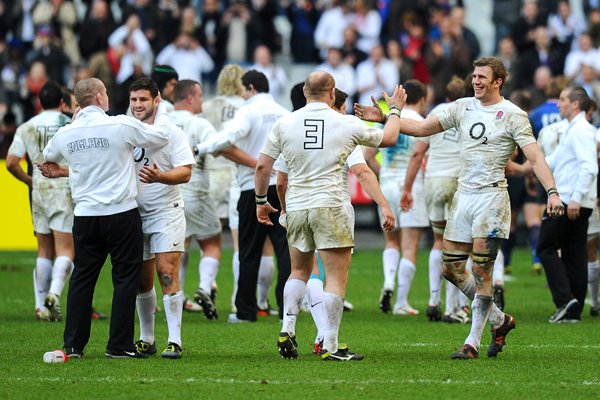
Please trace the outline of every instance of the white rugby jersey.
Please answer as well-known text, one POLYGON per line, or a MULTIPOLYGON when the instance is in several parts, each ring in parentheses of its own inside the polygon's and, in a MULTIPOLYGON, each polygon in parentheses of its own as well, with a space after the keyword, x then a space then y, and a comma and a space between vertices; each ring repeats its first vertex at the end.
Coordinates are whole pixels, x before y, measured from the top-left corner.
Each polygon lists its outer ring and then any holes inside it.
POLYGON ((170 130, 170 140, 168 144, 157 148, 149 149, 136 147, 134 150, 134 159, 138 176, 138 194, 137 198, 140 214, 143 217, 155 215, 163 211, 175 208, 180 208, 184 206, 183 199, 179 185, 170 185, 157 182, 153 183, 144 183, 139 180, 139 171, 144 166, 153 167, 154 163, 157 164, 159 171, 167 171, 179 166, 190 165, 194 165, 195 161, 191 149, 184 132, 174 124, 171 124, 170 130))
MULTIPOLYGON (((460 158, 460 151, 458 131, 454 128, 450 129, 428 137, 417 138, 429 145, 427 162, 425 172, 426 177, 459 177, 461 163, 460 158)), ((442 103, 435 107, 430 113, 436 115, 446 109, 450 103, 442 103)))
POLYGON ((64 159, 69 167, 69 181, 75 206, 74 212, 75 216, 101 216, 115 214, 136 208, 137 180, 133 157, 133 147, 161 147, 169 142, 168 116, 159 111, 155 120, 155 127, 124 115, 116 116, 109 116, 98 106, 87 106, 78 113, 75 121, 59 129, 43 151, 44 159, 51 162, 60 162, 64 159))
POLYGON ((511 102, 505 99, 496 104, 489 106, 483 106, 479 100, 472 97, 457 100, 436 116, 445 131, 453 127, 458 129, 460 144, 461 171, 458 178, 459 188, 468 189, 477 189, 485 187, 507 187, 505 176, 505 167, 516 146, 524 147, 535 142, 528 116, 525 112, 511 102))
MULTIPOLYGON (((406 173, 410 159, 414 151, 415 145, 417 138, 400 133, 394 146, 383 148, 379 150, 382 156, 382 161, 379 173, 379 178, 381 182, 388 180, 393 180, 402 185, 405 179, 406 173)), ((402 118, 420 121, 424 119, 417 111, 407 108, 402 109, 402 118)), ((420 168, 416 180, 423 179, 422 171, 420 168)))
POLYGON ((383 131, 365 124, 355 116, 339 114, 324 103, 314 102, 282 118, 274 125, 262 152, 276 160, 281 153, 289 169, 286 199, 287 211, 293 211, 323 207, 336 207, 345 205, 344 189, 348 186, 344 181, 342 172, 349 156, 359 144, 377 148, 383 138, 383 131))
MULTIPOLYGON (((58 111, 50 110, 46 110, 19 126, 16 132, 12 143, 8 151, 9 154, 22 158, 27 153, 32 163, 44 163, 43 151, 46 145, 58 130, 61 127, 69 123, 70 118, 58 111)), ((41 173, 38 168, 33 168, 32 179, 33 189, 37 190, 52 189, 69 189, 68 178, 45 178, 41 173)))
POLYGON ((559 144, 562 134, 568 129, 569 123, 566 118, 559 121, 546 126, 540 130, 537 141, 540 148, 545 157, 547 157, 552 154, 559 144))
MULTIPOLYGON (((212 124, 205 119, 195 115, 186 110, 175 110, 169 114, 171 121, 181 129, 185 134, 187 143, 189 148, 205 141, 210 137, 216 135, 216 131, 212 124)), ((196 160, 192 168, 192 176, 189 182, 183 186, 183 191, 192 191, 198 193, 208 193, 210 185, 207 167, 207 155, 196 156, 196 160)))
MULTIPOLYGON (((245 100, 240 96, 218 96, 202 104, 203 106, 203 110, 201 116, 210 122, 215 129, 217 133, 223 131, 225 123, 233 119, 238 109, 244 104, 245 100)), ((221 170, 225 168, 235 168, 235 163, 221 156, 215 157, 208 155, 206 166, 208 170, 221 170)))

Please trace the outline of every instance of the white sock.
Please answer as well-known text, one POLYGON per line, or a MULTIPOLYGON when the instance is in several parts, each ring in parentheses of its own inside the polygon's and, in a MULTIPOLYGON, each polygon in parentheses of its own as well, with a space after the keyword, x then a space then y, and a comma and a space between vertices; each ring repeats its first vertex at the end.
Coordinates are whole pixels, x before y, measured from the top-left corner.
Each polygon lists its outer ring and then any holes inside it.
POLYGON ((184 299, 183 292, 180 291, 173 294, 163 296, 163 301, 167 323, 168 329, 168 342, 177 344, 182 347, 181 334, 182 312, 184 299))
POLYGON ((396 275, 398 270, 400 257, 400 250, 393 248, 386 248, 383 252, 383 262, 384 282, 384 286, 383 286, 385 290, 394 290, 395 284, 396 275))
POLYGON ((396 306, 402 307, 408 304, 407 298, 409 293, 416 270, 416 266, 409 260, 403 257, 400 261, 400 266, 398 272, 398 292, 396 300, 396 306))
POLYGON ((65 256, 59 256, 55 259, 52 271, 52 279, 50 287, 49 292, 55 294, 60 297, 60 295, 72 270, 73 264, 70 258, 65 256))
POLYGON ((185 278, 187 267, 187 265, 189 261, 189 250, 186 250, 182 255, 179 268, 179 277, 180 287, 183 292, 185 292, 184 287, 185 278))
POLYGON ((499 250, 496 259, 494 263, 493 272, 493 280, 494 286, 498 284, 502 286, 504 283, 504 256, 501 250, 499 250))
POLYGON ((50 259, 38 257, 36 260, 36 266, 33 272, 34 293, 35 299, 35 304, 36 308, 44 308, 45 297, 46 299, 50 287, 52 272, 52 262, 50 259))
POLYGON ((136 298, 136 307, 140 323, 140 339, 150 344, 154 344, 154 339, 155 311, 157 303, 155 288, 152 288, 151 290, 145 293, 138 294, 136 298))
POLYGON ((592 262, 588 262, 588 287, 592 303, 592 307, 598 307, 599 299, 598 299, 600 276, 600 262, 597 260, 592 262))
POLYGON ((237 293, 238 286, 239 272, 240 263, 239 258, 239 251, 236 251, 233 253, 232 262, 233 288, 233 290, 231 300, 232 309, 235 309, 235 301, 237 293))
POLYGON ((454 284, 449 281, 446 281, 446 294, 445 315, 449 315, 454 313, 456 308, 459 306, 458 301, 458 296, 460 291, 454 284))
POLYGON ((324 348, 331 353, 337 352, 338 348, 338 337, 343 311, 344 298, 329 292, 324 292, 323 299, 325 323, 324 348))
POLYGON ((470 333, 465 342, 465 344, 469 344, 479 351, 481 336, 486 325, 491 304, 493 303, 492 297, 476 294, 472 304, 472 321, 470 333))
POLYGON ((273 280, 274 272, 274 258, 271 256, 262 256, 259 268, 258 278, 257 285, 257 304, 258 308, 263 309, 268 309, 268 301, 269 295, 273 280))
POLYGON ((323 283, 320 279, 312 278, 308 280, 307 287, 307 295, 310 306, 310 310, 317 330, 317 337, 316 341, 320 341, 323 340, 325 328, 325 323, 323 307, 323 283))
POLYGON ((288 279, 285 285, 283 294, 284 308, 282 328, 281 332, 287 332, 291 337, 295 336, 295 328, 297 317, 300 311, 301 304, 306 292, 306 284, 304 281, 297 279, 288 279))
POLYGON ((442 250, 436 249, 431 249, 429 256, 429 280, 430 292, 429 305, 439 305, 440 303, 441 292, 442 282, 442 250))
POLYGON ((209 294, 211 293, 212 285, 215 280, 217 275, 220 262, 219 260, 213 257, 203 256, 200 261, 199 266, 199 287, 207 293, 209 294))

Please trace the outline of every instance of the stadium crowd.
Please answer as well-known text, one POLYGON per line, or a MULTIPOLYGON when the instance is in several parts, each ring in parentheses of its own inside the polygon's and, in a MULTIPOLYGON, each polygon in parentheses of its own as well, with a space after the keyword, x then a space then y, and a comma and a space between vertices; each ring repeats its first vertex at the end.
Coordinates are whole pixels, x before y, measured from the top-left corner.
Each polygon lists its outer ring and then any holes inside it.
MULTIPOLYGON (((433 109, 438 105, 471 95, 485 107, 506 107, 466 130, 472 139, 483 139, 487 126, 527 113, 533 129, 521 121, 501 148, 509 163, 509 181, 475 181, 479 186, 508 187, 513 218, 503 211, 500 221, 510 224, 511 239, 500 227, 495 238, 508 240, 482 244, 477 228, 468 239, 452 230, 454 241, 474 243, 468 248, 436 245, 429 266, 432 290, 427 315, 433 321, 468 322, 468 302, 454 289, 445 313, 440 312, 441 273, 474 302, 473 332, 454 358, 477 358, 482 328, 490 316, 493 337, 488 356, 496 356, 516 323, 512 316, 503 313, 503 272, 509 272, 519 210, 525 214, 534 272, 546 272, 556 309, 550 323, 580 321, 588 281, 592 299, 591 316, 599 315, 598 290, 600 267, 585 237, 599 232, 588 230, 588 219, 598 221, 596 202, 597 154, 580 154, 581 145, 569 135, 573 128, 586 132, 587 150, 596 149, 600 93, 600 1, 587 0, 574 12, 570 1, 500 0, 493 1, 494 58, 484 57, 479 37, 465 25, 465 1, 437 0, 409 1, 339 0, 126 1, 0 0, 0 70, 1 157, 9 156, 11 173, 34 189, 45 179, 36 172, 33 182, 14 166, 27 152, 33 162, 60 161, 59 151, 75 152, 82 149, 55 150, 51 160, 38 149, 34 160, 16 126, 26 126, 28 133, 42 111, 62 112, 60 101, 101 108, 98 112, 119 116, 126 113, 151 124, 158 115, 186 109, 186 119, 202 120, 202 134, 183 127, 196 158, 187 162, 193 177, 172 180, 160 175, 177 169, 175 161, 155 164, 149 155, 134 156, 142 183, 198 185, 194 174, 202 174, 202 195, 197 203, 214 202, 204 215, 198 217, 199 231, 149 239, 163 231, 144 231, 144 262, 155 256, 170 328, 177 327, 162 355, 168 358, 181 357, 181 310, 203 311, 208 319, 218 318, 214 300, 221 245, 214 217, 227 219, 236 236, 233 271, 238 291, 233 297, 229 323, 253 322, 272 311, 267 300, 276 264, 279 270, 276 294, 279 316, 290 330, 280 334, 279 347, 282 357, 297 357, 293 328, 304 288, 299 282, 286 295, 290 282, 303 280, 290 273, 288 245, 282 238, 287 220, 263 215, 262 227, 255 218, 255 205, 278 204, 279 184, 274 177, 255 191, 254 170, 268 139, 271 155, 285 154, 285 145, 273 144, 272 129, 289 114, 285 108, 296 67, 325 71, 327 75, 307 78, 304 93, 311 104, 333 102, 336 88, 349 96, 343 110, 380 123, 391 132, 401 109, 408 135, 423 136, 410 120, 422 121, 428 134, 462 129, 457 107, 433 109), (193 235, 201 246, 218 246, 214 253, 206 254, 199 267, 200 283, 192 303, 181 290, 188 258, 181 256, 193 235), (218 103, 220 130, 202 110, 203 95, 218 103), (556 178, 556 183, 532 146, 537 140, 556 178), (203 176, 211 169, 229 172, 214 181, 203 176), (291 28, 289 37, 275 21, 285 16, 291 28), (551 240, 561 230, 573 229, 578 235, 551 240), (64 88, 60 99, 48 95, 48 86, 64 88), (575 256, 556 257, 557 250, 567 254, 565 239, 575 256), (542 216, 543 211, 560 221, 550 226, 542 216), (172 253, 178 254, 164 268, 160 262, 172 253), (573 170, 579 172, 576 185, 568 182, 573 170), (155 83, 140 86, 140 80, 151 76, 155 83), (223 156, 233 162, 210 166, 223 156), (211 222, 209 236, 200 234, 211 222), (560 198, 568 208, 563 216, 560 198), (75 88, 74 100, 66 88, 75 88), (102 95, 96 103, 87 97, 102 95), (516 142, 521 148, 510 156, 516 142), (377 103, 383 92, 392 93, 377 103)), ((387 233, 383 259, 385 282, 379 304, 381 311, 410 316, 420 314, 407 301, 415 269, 416 249, 422 229, 432 223, 441 241, 446 215, 434 219, 422 193, 428 182, 422 174, 411 176, 412 198, 405 205, 399 200, 417 140, 404 135, 392 142, 357 128, 355 144, 387 144, 381 171, 401 190, 385 196, 395 210, 398 231, 387 233), (390 307, 396 278, 398 285, 396 306, 390 307), (413 206, 420 207, 418 216, 407 217, 413 206)), ((60 320, 60 293, 82 246, 75 236, 75 251, 39 251, 34 283, 45 287, 46 296, 35 295, 38 319, 60 320)), ((330 324, 315 345, 327 360, 363 359, 336 343, 347 277, 331 274, 331 283, 325 280, 323 313, 330 324), (330 289, 339 279, 343 288, 334 296, 330 289)), ((109 357, 142 357, 156 351, 152 319, 134 348, 126 347, 130 337, 119 338, 119 346, 106 349, 109 357)), ((65 346, 72 357, 82 356, 87 340, 73 341, 80 323, 89 324, 88 302, 92 300, 92 290, 65 331, 65 346)), ((328 246, 351 248, 347 239, 306 245, 306 237, 294 237, 292 256, 317 249, 325 255, 325 271, 337 258, 327 255, 328 246)), ((136 284, 138 313, 152 315, 157 297, 152 288, 136 284)), ((66 233, 63 225, 36 226, 41 237, 66 233)), ((68 170, 46 166, 41 172, 45 177, 69 175, 68 170)), ((364 163, 379 173, 378 160, 367 149, 364 163)), ((184 193, 187 224, 190 200, 184 193)), ((52 142, 53 131, 46 133, 43 143, 52 142)), ((303 272, 313 264, 302 258, 303 272)), ((327 119, 347 118, 326 112, 327 119)), ((75 220, 86 215, 75 209, 75 220)), ((161 136, 169 130, 155 126, 161 136)))

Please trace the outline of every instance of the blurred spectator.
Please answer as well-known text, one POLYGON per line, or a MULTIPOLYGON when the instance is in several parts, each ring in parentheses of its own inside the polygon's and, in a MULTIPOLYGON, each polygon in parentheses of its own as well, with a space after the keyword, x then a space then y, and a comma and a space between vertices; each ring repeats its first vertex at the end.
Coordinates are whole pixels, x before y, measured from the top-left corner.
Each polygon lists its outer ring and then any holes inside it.
POLYGON ((156 33, 157 33, 155 29, 159 26, 159 20, 158 9, 152 2, 152 0, 133 0, 127 2, 127 6, 123 8, 123 16, 122 20, 124 21, 128 20, 131 15, 136 15, 139 19, 140 26, 139 27, 149 42, 154 46, 155 41, 157 40, 156 33))
POLYGON ((288 19, 292 25, 292 29, 290 43, 292 56, 295 63, 314 63, 318 62, 319 58, 315 43, 315 38, 314 38, 316 27, 320 17, 320 11, 317 3, 313 0, 294 0, 286 7, 286 14, 288 19))
POLYGON ((537 0, 524 0, 520 16, 512 27, 512 32, 511 34, 519 55, 535 48, 535 29, 541 26, 546 26, 546 21, 543 15, 540 13, 537 0))
POLYGON ((196 32, 197 27, 196 18, 196 10, 192 7, 184 7, 181 13, 178 32, 187 34, 192 35, 196 32))
POLYGON ((109 47, 108 43, 108 39, 111 33, 115 30, 116 26, 110 13, 108 3, 104 0, 94 0, 86 17, 79 29, 79 34, 81 38, 85 38, 85 40, 79 40, 79 47, 82 57, 86 62, 90 71, 90 75, 98 78, 103 81, 110 92, 114 83, 114 77, 108 59, 107 51, 109 47))
POLYGON ((212 58, 200 44, 197 38, 187 33, 180 33, 174 42, 165 47, 156 58, 156 63, 170 65, 177 71, 180 80, 189 79, 202 82, 202 74, 212 72, 214 65, 212 58))
POLYGON ((537 107, 541 104, 546 101, 546 89, 552 80, 553 76, 551 71, 549 67, 542 65, 537 68, 534 73, 533 86, 526 87, 531 92, 532 99, 531 103, 531 108, 537 107))
POLYGON ((254 38, 253 48, 260 44, 266 45, 269 49, 272 55, 281 52, 281 36, 275 27, 274 20, 278 13, 276 0, 252 0, 249 4, 251 14, 257 28, 254 38))
POLYGON ((10 0, 0 0, 0 39, 3 40, 7 37, 8 33, 12 31, 13 21, 13 13, 14 1, 10 0))
POLYGON ((5 159, 9 148, 13 141, 15 132, 17 128, 16 117, 12 111, 7 111, 4 115, 2 119, 2 123, 0 126, 0 159, 5 159))
POLYGON ((511 35, 511 29, 518 19, 521 0, 495 0, 493 3, 492 22, 494 23, 496 36, 495 38, 496 48, 496 53, 501 52, 499 47, 501 39, 511 35))
POLYGON ((220 36, 222 14, 220 10, 220 6, 218 0, 204 0, 200 23, 195 32, 195 36, 199 39, 201 45, 211 57, 215 65, 213 72, 207 75, 207 79, 212 85, 216 82, 218 74, 223 66, 225 57, 222 38, 220 36))
POLYGON ((561 53, 561 49, 551 44, 547 27, 541 26, 535 29, 533 33, 534 41, 534 47, 526 51, 520 55, 520 64, 517 86, 521 88, 531 86, 533 83, 534 74, 538 67, 543 66, 547 66, 554 75, 559 75, 563 72, 564 59, 561 53))
POLYGON ((584 65, 592 66, 597 73, 600 69, 600 53, 592 44, 592 37, 587 33, 582 33, 579 37, 579 44, 578 48, 571 50, 568 54, 565 61, 564 74, 568 79, 573 81, 575 84, 580 85, 583 81, 581 73, 581 67, 584 65))
MULTIPOLYGON (((40 0, 34 8, 32 14, 33 23, 36 27, 45 26, 49 26, 54 34, 58 45, 68 57, 72 66, 78 65, 81 58, 75 34, 75 30, 77 22, 77 14, 75 6, 72 1, 66 0, 40 0)), ((55 79, 51 74, 51 79, 55 79)))
POLYGON ((551 79, 545 90, 546 101, 532 110, 530 114, 530 120, 532 127, 534 136, 537 138, 541 130, 549 125, 556 123, 562 119, 559 112, 558 105, 558 100, 561 92, 567 85, 566 79, 562 76, 559 76, 551 79))
POLYGON ((395 39, 389 39, 386 44, 386 54, 387 58, 395 64, 397 69, 399 73, 399 83, 403 83, 408 80, 412 79, 412 68, 410 63, 405 60, 402 55, 402 49, 399 42, 395 39))
POLYGON ((12 31, 14 36, 13 40, 16 46, 21 52, 21 56, 23 56, 32 48, 35 37, 35 27, 32 18, 32 10, 37 0, 18 0, 14 2, 13 11, 13 17, 14 25, 12 31))
POLYGON ((363 52, 367 53, 378 43, 381 32, 382 23, 380 15, 376 9, 374 0, 355 0, 353 9, 354 13, 352 19, 352 23, 358 34, 357 48, 363 52))
POLYGON ((569 1, 565 0, 558 1, 557 11, 550 16, 548 22, 548 30, 552 42, 552 46, 559 54, 559 59, 564 60, 571 48, 577 47, 578 39, 581 34, 586 30, 586 24, 584 20, 578 16, 572 13, 569 1))
POLYGON ((242 65, 249 65, 249 62, 252 58, 252 51, 254 50, 255 38, 258 37, 258 31, 257 22, 252 17, 251 12, 246 2, 242 0, 234 0, 230 6, 225 10, 221 22, 219 36, 222 40, 223 51, 225 55, 225 63, 234 63, 242 65))
POLYGON ((399 39, 402 34, 407 30, 408 24, 407 22, 417 20, 422 23, 428 20, 429 11, 431 4, 431 0, 393 0, 390 5, 388 14, 384 24, 382 36, 385 40, 394 39, 399 39))
POLYGON ((360 50, 357 46, 358 34, 353 26, 349 26, 344 29, 343 34, 343 38, 341 50, 343 55, 344 61, 355 68, 356 68, 358 64, 364 61, 368 58, 368 54, 360 50))
POLYGON ((346 109, 347 113, 352 113, 353 105, 353 98, 356 93, 356 80, 355 71, 353 67, 345 62, 343 59, 341 50, 336 48, 330 48, 327 53, 327 56, 325 62, 319 65, 316 69, 325 71, 331 74, 335 81, 335 86, 339 89, 347 93, 349 101, 346 102, 346 109))
MULTIPOLYGON (((600 8, 591 8, 589 12, 589 16, 588 21, 587 30, 592 39, 593 45, 596 48, 600 47, 600 8)), ((598 6, 600 7, 600 2, 598 6)))
POLYGON ((507 36, 501 38, 498 44, 498 53, 496 56, 501 60, 507 71, 507 76, 502 88, 501 91, 505 97, 509 97, 511 92, 513 91, 516 85, 518 78, 519 64, 519 60, 517 56, 516 51, 512 38, 507 36))
POLYGON ((362 104, 372 104, 371 99, 371 95, 379 99, 383 90, 390 94, 399 80, 398 71, 394 63, 385 57, 383 46, 377 43, 373 48, 368 59, 358 65, 356 72, 357 82, 357 89, 359 96, 358 102, 362 104))
POLYGON ((347 0, 331 0, 331 7, 323 12, 317 24, 314 35, 315 42, 317 47, 320 51, 320 55, 324 60, 328 48, 333 47, 340 48, 344 47, 345 29, 351 24, 353 16, 351 12, 350 7, 347 0))
POLYGON ((461 33, 467 48, 468 46, 470 57, 470 63, 474 60, 479 57, 481 51, 479 41, 473 31, 468 28, 464 26, 464 8, 456 6, 452 8, 450 13, 451 29, 455 37, 458 37, 461 33))
POLYGON ((24 119, 27 120, 38 114, 41 110, 41 106, 39 100, 38 95, 41 89, 48 79, 48 77, 44 63, 40 61, 34 61, 30 67, 25 80, 25 84, 21 88, 21 96, 24 106, 24 119))
POLYGON ((115 80, 117 84, 121 84, 131 76, 134 72, 134 68, 140 67, 144 75, 149 76, 152 70, 153 60, 153 53, 149 42, 141 29, 141 25, 139 17, 135 14, 131 14, 127 19, 125 23, 115 30, 109 37, 108 41, 115 61, 118 61, 118 67, 115 80))
MULTIPOLYGON (((600 104, 600 81, 599 81, 594 67, 584 64, 581 67, 582 82, 581 86, 586 92, 589 97, 598 104, 600 104)), ((596 109, 592 114, 592 122, 595 126, 599 122, 598 113, 596 109)))
POLYGON ((431 77, 431 82, 434 92, 434 101, 436 105, 445 102, 445 88, 452 76, 463 76, 472 70, 471 57, 470 50, 463 36, 463 32, 460 26, 452 21, 451 17, 444 16, 440 21, 440 34, 439 39, 431 41, 426 53, 426 59, 427 67, 431 77))
POLYGON ((262 73, 267 77, 269 84, 269 93, 273 96, 275 100, 281 104, 284 100, 284 95, 287 96, 287 92, 285 92, 287 83, 287 77, 284 70, 281 66, 273 64, 271 52, 266 45, 258 45, 254 52, 254 63, 250 68, 258 71, 262 73))
POLYGON ((46 25, 39 26, 32 50, 27 53, 25 60, 26 65, 30 65, 34 62, 38 61, 43 63, 47 74, 50 79, 55 81, 64 86, 69 80, 70 74, 70 67, 71 63, 69 58, 63 49, 59 41, 54 35, 52 28, 46 25))
POLYGON ((430 78, 427 68, 424 53, 427 42, 425 27, 422 22, 416 19, 407 21, 407 29, 406 33, 401 35, 401 43, 404 50, 404 55, 406 59, 410 60, 413 74, 413 78, 425 84, 429 84, 430 78))
MULTIPOLYGON (((152 43, 154 52, 156 53, 173 41, 180 31, 180 20, 182 17, 182 11, 177 0, 158 0, 157 12, 158 24, 156 27, 157 31, 156 38, 152 43)), ((195 12, 193 17, 195 19, 195 12)))

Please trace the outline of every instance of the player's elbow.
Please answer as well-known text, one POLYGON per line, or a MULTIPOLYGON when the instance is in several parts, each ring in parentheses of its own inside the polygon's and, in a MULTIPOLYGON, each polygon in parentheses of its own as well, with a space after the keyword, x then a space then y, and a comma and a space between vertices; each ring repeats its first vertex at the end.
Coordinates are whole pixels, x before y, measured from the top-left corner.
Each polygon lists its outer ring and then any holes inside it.
POLYGON ((8 155, 6 159, 6 167, 7 169, 11 174, 15 175, 20 167, 19 163, 20 159, 14 156, 8 155))

